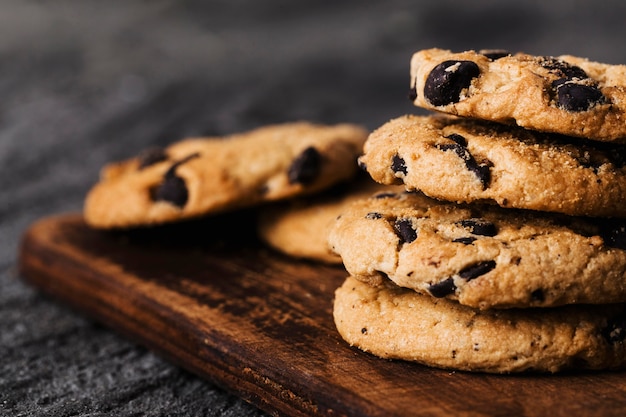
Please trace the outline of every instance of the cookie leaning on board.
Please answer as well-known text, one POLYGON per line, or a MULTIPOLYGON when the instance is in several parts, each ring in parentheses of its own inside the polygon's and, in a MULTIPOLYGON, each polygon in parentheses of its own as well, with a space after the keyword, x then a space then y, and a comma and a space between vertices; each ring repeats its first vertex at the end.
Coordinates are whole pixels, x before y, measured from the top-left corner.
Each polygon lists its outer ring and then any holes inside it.
POLYGON ((626 143, 626 65, 608 65, 569 55, 552 57, 489 51, 481 52, 470 51, 456 52, 433 48, 416 52, 411 58, 411 100, 419 107, 455 115, 518 125, 532 130, 552 132, 601 141, 626 143))
POLYGON ((336 253, 331 251, 327 243, 330 230, 335 220, 352 202, 374 195, 385 195, 403 190, 401 186, 388 186, 379 184, 363 174, 351 181, 342 183, 334 188, 314 195, 286 200, 270 205, 266 205, 258 209, 257 233, 260 239, 272 248, 292 257, 333 264, 341 264, 342 260, 336 253))
POLYGON ((218 138, 193 138, 174 143, 166 148, 151 151, 129 160, 108 165, 102 170, 101 179, 89 192, 85 201, 84 214, 87 223, 96 228, 124 228, 172 222, 317 192, 354 176, 358 170, 355 160, 368 133, 363 127, 350 124, 330 126, 301 122, 260 127, 251 131, 218 138))

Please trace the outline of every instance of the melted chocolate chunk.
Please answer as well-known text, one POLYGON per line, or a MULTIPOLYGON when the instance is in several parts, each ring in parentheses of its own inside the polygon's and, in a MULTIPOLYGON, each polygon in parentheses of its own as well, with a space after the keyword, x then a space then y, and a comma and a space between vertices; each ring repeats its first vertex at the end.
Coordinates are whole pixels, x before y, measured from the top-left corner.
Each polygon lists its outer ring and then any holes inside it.
POLYGON ((497 262, 493 261, 483 261, 469 266, 465 268, 459 272, 459 276, 464 279, 468 281, 472 280, 487 273, 495 268, 497 262))
POLYGON ((462 91, 470 86, 472 80, 480 75, 480 70, 477 64, 471 61, 460 61, 448 60, 438 65, 430 72, 425 83, 424 92, 425 99, 434 106, 444 106, 449 104, 458 102, 462 91))
POLYGON ((469 230, 473 235, 489 236, 491 237, 497 235, 497 228, 494 223, 484 219, 478 218, 472 218, 470 219, 465 219, 458 222, 459 225, 469 230))
POLYGON ((165 150, 162 148, 154 147, 156 148, 150 148, 145 150, 138 155, 138 160, 139 164, 138 169, 141 170, 151 165, 167 160, 168 157, 165 150))
POLYGON ((582 79, 589 78, 585 71, 579 67, 558 59, 551 57, 544 57, 540 62, 541 66, 555 73, 559 76, 569 79, 582 79))
POLYGON ((313 147, 308 147, 294 160, 288 170, 288 179, 291 184, 297 184, 310 185, 319 176, 321 169, 322 157, 318 150, 313 147))
POLYGON ((408 171, 406 165, 405 160, 398 155, 397 154, 393 156, 392 163, 391 167, 392 171, 397 173, 400 172, 406 175, 408 171))
POLYGON ((183 179, 174 175, 169 176, 165 176, 163 181, 156 187, 152 190, 151 197, 153 201, 166 201, 180 208, 184 207, 188 199, 188 191, 185 183, 183 179))
POLYGON ((439 282, 440 283, 433 284, 428 287, 428 290, 432 296, 437 298, 441 298, 454 293, 457 288, 452 277, 439 282))
POLYGON ((380 213, 374 212, 370 212, 364 217, 367 219, 379 219, 383 217, 384 216, 380 213))
POLYGON ((477 238, 473 237, 460 237, 462 238, 457 238, 452 241, 456 243, 461 243, 465 245, 469 245, 473 243, 473 242, 477 240, 477 238))
POLYGON ((408 96, 408 97, 410 101, 414 101, 417 97, 418 96, 416 88, 416 86, 413 86, 410 90, 408 96))
POLYGON ((537 289, 533 291, 532 291, 530 295, 533 302, 543 302, 545 299, 545 295, 543 290, 541 289, 537 289))
POLYGON ((570 82, 566 82, 557 86, 557 106, 568 111, 577 112, 588 110, 595 105, 603 103, 606 101, 604 96, 598 87, 570 82))
POLYGON ((417 237, 417 231, 413 228, 412 223, 410 219, 398 219, 394 224, 394 229, 398 235, 401 239, 402 243, 410 243, 414 241, 417 237))
POLYGON ((195 153, 173 164, 164 175, 163 181, 158 185, 154 187, 150 190, 150 196, 153 201, 166 201, 182 209, 186 204, 188 200, 188 191, 184 179, 176 175, 176 169, 181 165, 189 160, 199 156, 199 154, 195 153))
POLYGON ((397 198, 398 196, 399 195, 393 192, 382 192, 373 196, 373 198, 377 199, 390 198, 397 198))
POLYGON ((622 343, 626 338, 626 316, 622 315, 623 316, 618 316, 608 321, 607 325, 603 328, 601 332, 604 338, 610 343, 622 343))
MULTIPOLYGON (((434 147, 443 151, 453 151, 464 161, 466 168, 477 176, 482 185, 483 189, 487 188, 491 180, 490 163, 478 163, 465 146, 456 142, 452 144, 438 144, 434 147)), ((456 137, 464 138, 459 135, 450 135, 456 137)), ((450 139, 454 140, 452 137, 450 139)))
POLYGON ((582 68, 551 57, 546 57, 539 63, 545 68, 556 74, 560 78, 552 82, 552 88, 555 93, 555 99, 558 107, 568 111, 575 112, 586 111, 595 105, 605 103, 606 99, 595 83, 582 68), (583 80, 588 80, 582 84, 583 80))
POLYGON ((463 147, 466 147, 467 145, 467 140, 463 136, 459 134, 454 133, 444 137, 451 140, 463 147))

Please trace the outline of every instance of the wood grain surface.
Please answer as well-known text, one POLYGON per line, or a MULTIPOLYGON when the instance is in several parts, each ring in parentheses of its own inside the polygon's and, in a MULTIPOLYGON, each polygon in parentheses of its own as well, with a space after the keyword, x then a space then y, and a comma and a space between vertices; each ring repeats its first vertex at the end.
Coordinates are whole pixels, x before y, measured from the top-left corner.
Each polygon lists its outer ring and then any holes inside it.
POLYGON ((446 371, 398 361, 381 360, 347 345, 336 332, 331 315, 333 292, 347 276, 342 268, 289 259, 262 246, 255 238, 253 224, 254 213, 241 212, 206 220, 130 232, 107 232, 92 230, 84 224, 80 215, 70 213, 41 219, 29 228, 22 241, 19 262, 21 276, 34 286, 158 353, 173 362, 233 392, 271 414, 294 416, 451 416, 575 416, 623 416, 626 409, 626 374, 622 372, 570 373, 551 375, 488 375, 446 371))

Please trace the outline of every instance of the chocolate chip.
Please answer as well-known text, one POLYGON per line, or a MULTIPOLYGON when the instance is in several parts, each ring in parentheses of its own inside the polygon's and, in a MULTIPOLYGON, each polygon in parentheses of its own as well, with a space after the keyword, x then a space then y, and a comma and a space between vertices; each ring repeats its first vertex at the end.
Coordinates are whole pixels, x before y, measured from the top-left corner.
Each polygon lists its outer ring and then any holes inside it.
POLYGON ((451 140, 463 147, 465 147, 467 146, 467 142, 466 138, 459 134, 454 133, 444 137, 451 140))
POLYGON ((460 237, 462 238, 457 238, 452 241, 455 243, 461 243, 465 245, 469 245, 473 243, 473 242, 477 240, 475 237, 460 237))
POLYGON ((418 96, 417 93, 416 86, 413 86, 410 90, 408 96, 408 97, 410 101, 414 101, 417 97, 418 96))
POLYGON ((401 239, 403 243, 410 243, 414 241, 417 237, 417 231, 413 227, 412 223, 410 219, 397 219, 394 224, 394 229, 401 239))
POLYGON ((626 318, 624 315, 615 317, 608 321, 606 326, 601 330, 603 337, 610 343, 620 343, 626 340, 626 318))
POLYGON ((478 52, 491 60, 493 61, 511 55, 508 51, 500 49, 495 49, 491 50, 482 50, 478 52))
MULTIPOLYGON (((459 277, 468 281, 472 280, 491 271, 496 265, 496 261, 483 261, 471 265, 461 270, 458 274, 459 277)), ((455 292, 457 288, 454 282, 454 277, 450 277, 428 287, 428 291, 435 297, 440 298, 455 292)))
POLYGON ((370 212, 364 217, 367 219, 379 219, 383 217, 384 216, 380 213, 374 212, 370 212))
POLYGON ((185 183, 183 179, 174 175, 165 176, 163 181, 156 187, 152 190, 151 197, 153 201, 165 201, 181 208, 184 207, 188 199, 188 191, 185 183))
POLYGON ((322 157, 318 150, 311 146, 305 149, 292 163, 288 170, 288 179, 291 184, 300 184, 307 185, 311 183, 320 175, 321 167, 322 157))
POLYGON ((584 79, 589 77, 584 70, 579 67, 558 59, 551 57, 543 57, 540 63, 541 66, 551 71, 561 77, 569 79, 584 79))
POLYGON ((400 172, 406 175, 407 173, 407 166, 406 168, 405 160, 398 155, 397 154, 393 156, 391 168, 396 173, 400 172))
POLYGON ((465 280, 469 281, 487 273, 494 269, 496 265, 496 261, 483 261, 469 266, 465 268, 459 272, 459 276, 465 280))
POLYGON ((166 201, 182 209, 186 205, 188 198, 188 191, 184 179, 176 175, 176 169, 181 165, 189 160, 199 156, 199 154, 195 153, 173 164, 164 175, 163 181, 158 185, 150 190, 150 196, 153 201, 166 201))
POLYGON ((495 224, 485 219, 477 218, 473 218, 469 219, 465 219, 458 222, 459 225, 469 230, 472 234, 476 235, 487 236, 495 236, 497 233, 497 228, 495 224))
MULTIPOLYGON (((434 147, 443 151, 448 151, 450 150, 457 154, 464 162, 467 169, 476 175, 482 185, 483 189, 487 188, 491 180, 490 163, 478 163, 465 146, 456 142, 452 144, 438 144, 434 147)), ((456 135, 458 136, 464 139, 461 135, 456 135)))
POLYGON ((153 147, 145 150, 138 155, 138 160, 139 164, 138 169, 141 170, 151 165, 167 160, 167 155, 164 149, 157 147, 153 147))
POLYGON ((451 294, 455 292, 457 287, 454 283, 453 278, 448 278, 435 284, 429 285, 428 290, 433 297, 440 298, 444 297, 451 294))
POLYGON ((377 194, 376 194, 372 197, 376 199, 391 198, 397 198, 398 196, 399 195, 393 192, 382 192, 377 194))
POLYGON ((477 64, 471 61, 460 61, 448 60, 438 65, 430 72, 425 83, 424 92, 425 98, 434 106, 443 106, 452 103, 458 102, 462 91, 470 86, 472 80, 480 74, 480 70, 477 64))
POLYGON ((543 302, 545 299, 545 295, 543 290, 541 289, 537 289, 533 291, 532 291, 530 295, 533 302, 543 302))
POLYGON ((601 91, 597 87, 589 85, 575 83, 573 82, 566 82, 557 86, 557 104, 559 107, 568 111, 576 112, 588 110, 596 104, 600 104, 605 102, 605 98, 601 91))

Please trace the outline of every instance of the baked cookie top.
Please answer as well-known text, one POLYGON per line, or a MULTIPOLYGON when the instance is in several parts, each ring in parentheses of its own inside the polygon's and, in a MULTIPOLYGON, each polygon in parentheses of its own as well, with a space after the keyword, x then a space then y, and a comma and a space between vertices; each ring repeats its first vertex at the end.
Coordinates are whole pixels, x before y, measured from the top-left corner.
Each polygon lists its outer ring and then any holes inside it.
POLYGON ((612 65, 589 61, 583 58, 566 55, 556 57, 546 56, 536 56, 520 53, 512 55, 505 52, 493 51, 467 51, 457 53, 441 49, 429 49, 416 52, 411 59, 411 82, 410 99, 418 106, 451 114, 522 126, 528 129, 558 133, 602 141, 626 142, 626 65, 612 65))
POLYGON ((626 308, 624 304, 585 306, 567 306, 550 309, 522 309, 498 311, 479 311, 445 299, 436 299, 388 284, 373 287, 349 277, 335 293, 333 312, 335 324, 341 336, 350 344, 382 358, 414 361, 431 366, 456 370, 497 373, 528 372, 556 372, 568 369, 588 369, 592 370, 625 368, 626 361, 626 308))
POLYGON ((342 259, 328 248, 328 237, 330 230, 336 219, 351 202, 374 195, 390 192, 401 192, 401 186, 387 186, 376 183, 364 174, 356 180, 336 186, 331 189, 314 195, 292 199, 265 206, 259 209, 259 214, 257 232, 262 241, 277 250, 292 257, 308 259, 333 264, 340 264, 342 259))
POLYGON ((84 215, 88 224, 101 228, 120 228, 170 222, 315 192, 352 177, 357 171, 356 157, 361 153, 367 131, 359 126, 348 124, 329 126, 298 122, 262 127, 251 131, 220 138, 192 138, 175 143, 164 149, 150 150, 133 159, 109 165, 103 168, 100 181, 89 192, 85 202, 84 215))
POLYGON ((504 207, 556 212, 572 215, 626 217, 626 146, 581 140, 560 135, 540 133, 516 127, 470 119, 444 116, 405 116, 390 121, 372 132, 364 146, 364 153, 358 160, 375 181, 387 184, 404 183, 408 190, 419 190, 432 197, 455 202, 490 200, 504 207))
POLYGON ((460 205, 434 201, 420 194, 403 193, 356 201, 337 219, 329 236, 330 248, 339 254, 349 274, 372 285, 379 285, 386 276, 396 284, 436 298, 454 299, 465 305, 480 309, 526 307, 547 307, 578 303, 592 304, 626 302, 626 223, 607 220, 556 216, 484 205, 460 205))

